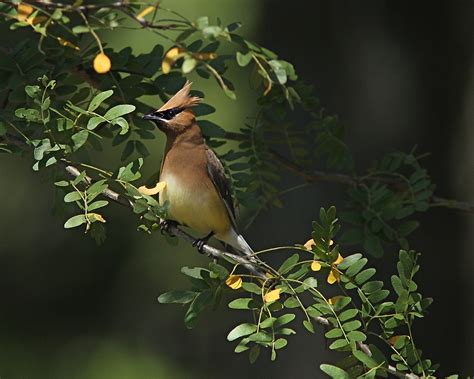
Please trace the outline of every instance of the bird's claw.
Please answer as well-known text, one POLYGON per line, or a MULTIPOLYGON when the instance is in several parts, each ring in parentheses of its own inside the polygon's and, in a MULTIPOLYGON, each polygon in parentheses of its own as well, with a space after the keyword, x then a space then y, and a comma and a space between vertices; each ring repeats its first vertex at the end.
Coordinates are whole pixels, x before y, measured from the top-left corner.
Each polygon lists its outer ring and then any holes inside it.
POLYGON ((199 253, 203 254, 204 253, 203 249, 207 242, 207 240, 203 239, 196 239, 192 244, 192 246, 196 247, 199 253))
POLYGON ((162 235, 165 233, 169 233, 171 227, 173 226, 177 226, 178 224, 177 222, 170 220, 166 220, 164 219, 160 221, 160 231, 162 235))
POLYGON ((204 247, 207 243, 209 240, 214 234, 213 231, 206 236, 205 237, 200 239, 196 239, 192 244, 192 246, 197 247, 198 252, 202 254, 204 253, 203 248, 204 250, 204 247))

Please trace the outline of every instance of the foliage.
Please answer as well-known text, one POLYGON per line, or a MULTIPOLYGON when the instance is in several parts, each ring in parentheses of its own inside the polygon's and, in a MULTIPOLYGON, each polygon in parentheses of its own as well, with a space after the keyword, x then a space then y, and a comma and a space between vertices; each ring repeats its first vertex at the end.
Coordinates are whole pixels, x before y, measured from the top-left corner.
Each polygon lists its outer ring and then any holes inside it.
MULTIPOLYGON (((289 336, 295 334, 294 324, 299 321, 311 333, 321 330, 329 342, 329 348, 346 355, 336 366, 322 365, 321 369, 332 377, 362 377, 367 378, 386 377, 393 366, 400 373, 407 372, 425 376, 433 374, 437 367, 428 359, 422 359, 422 352, 415 345, 412 330, 415 319, 422 318, 433 299, 421 297, 413 277, 419 269, 417 262, 419 254, 413 251, 400 250, 396 273, 392 276, 390 290, 381 280, 374 280, 376 268, 367 268, 368 259, 359 253, 340 258, 339 245, 331 243, 339 229, 335 207, 326 210, 322 208, 319 221, 313 223, 313 238, 310 250, 302 246, 292 247, 295 253, 286 259, 277 270, 271 269, 271 274, 266 281, 242 273, 240 285, 231 289, 227 280, 230 274, 225 267, 211 262, 208 268, 184 268, 183 273, 189 277, 192 287, 190 291, 172 291, 160 296, 158 300, 163 303, 179 303, 188 305, 184 323, 189 327, 193 327, 199 314, 207 307, 215 307, 220 300, 223 292, 238 292, 238 297, 229 302, 229 308, 250 312, 254 321, 236 325, 227 336, 228 341, 237 341, 235 353, 247 351, 251 362, 257 359, 262 349, 268 349, 272 360, 276 359, 278 351, 287 345, 289 336), (338 293, 328 297, 324 295, 325 283, 336 285, 338 293)), ((276 248, 262 253, 267 253, 290 248, 276 248)), ((232 271, 235 276, 236 265, 232 271)))
POLYGON ((253 321, 238 325, 228 334, 228 340, 237 342, 236 353, 248 351, 250 360, 255 362, 263 348, 268 350, 273 361, 295 333, 294 324, 300 322, 311 334, 322 328, 331 348, 345 356, 337 365, 321 365, 321 370, 333 378, 375 377, 404 373, 431 375, 437 370, 415 345, 412 332, 414 320, 423 317, 432 299, 422 298, 413 279, 419 269, 418 254, 410 249, 408 238, 419 224, 412 216, 439 204, 434 196, 434 185, 415 152, 391 152, 384 156, 362 175, 356 175, 354 160, 343 138, 343 128, 336 117, 325 114, 311 88, 299 79, 292 65, 273 52, 236 34, 241 23, 222 24, 203 17, 193 21, 160 5, 132 1, 106 5, 91 3, 17 2, 0 3, 0 13, 13 33, 23 33, 23 42, 4 46, 5 57, 0 66, 0 100, 3 108, 0 117, 0 152, 26 153, 33 157, 33 170, 46 171, 51 176, 71 215, 65 222, 64 228, 82 227, 100 243, 104 238, 108 201, 103 199, 112 190, 121 197, 111 199, 130 205, 140 221, 138 229, 149 233, 160 228, 160 220, 166 217, 167 204, 161 207, 153 196, 160 191, 154 179, 145 180, 153 189, 137 185, 142 179, 143 160, 149 153, 143 141, 154 139, 153 126, 140 117, 150 109, 143 96, 159 96, 164 102, 184 84, 186 75, 193 73, 205 79, 213 78, 226 96, 236 100, 235 87, 226 75, 230 65, 246 71, 258 97, 258 112, 235 134, 204 118, 216 110, 204 102, 195 109, 209 146, 217 149, 232 182, 236 202, 257 214, 271 206, 282 206, 281 193, 294 189, 282 189, 279 183, 281 169, 286 169, 307 182, 328 180, 348 185, 346 209, 339 213, 346 227, 340 238, 335 239, 340 227, 334 207, 321 211, 319 220, 313 224, 313 241, 307 246, 268 249, 265 253, 283 249, 294 251, 277 270, 263 263, 267 279, 257 278, 252 274, 237 273, 241 266, 212 263, 206 268, 182 268, 191 283, 191 290, 169 292, 158 297, 160 302, 186 304, 185 325, 193 328, 202 311, 219 303, 225 293, 234 291, 240 294, 227 305, 232 309, 249 311, 253 321), (155 34, 158 40, 153 50, 144 54, 135 54, 130 47, 115 52, 100 40, 100 31, 134 27, 155 34), (386 242, 401 246, 396 274, 392 276, 390 285, 375 279, 376 269, 366 266, 369 260, 360 253, 342 257, 342 245, 357 244, 371 256, 382 257, 386 242), (120 146, 121 162, 98 166, 91 163, 104 149, 120 146), (327 297, 321 273, 327 274, 326 282, 338 288, 339 295, 327 297), (328 169, 339 170, 335 174, 322 171, 328 169))

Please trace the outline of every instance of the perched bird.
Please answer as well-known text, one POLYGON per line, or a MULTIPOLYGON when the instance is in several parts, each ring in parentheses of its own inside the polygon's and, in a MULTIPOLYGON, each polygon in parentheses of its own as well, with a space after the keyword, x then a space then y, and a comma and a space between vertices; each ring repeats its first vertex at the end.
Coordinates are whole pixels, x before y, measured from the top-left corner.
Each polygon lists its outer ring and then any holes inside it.
POLYGON ((154 122, 159 129, 166 135, 166 145, 161 167, 160 180, 165 182, 166 186, 160 194, 159 201, 162 206, 167 200, 169 204, 168 213, 169 218, 196 231, 205 235, 197 245, 199 250, 213 236, 243 254, 250 255, 253 251, 237 229, 234 207, 228 181, 222 164, 214 153, 206 144, 192 108, 202 100, 198 97, 188 95, 192 82, 187 83, 167 102, 159 109, 146 114, 143 118, 154 122))

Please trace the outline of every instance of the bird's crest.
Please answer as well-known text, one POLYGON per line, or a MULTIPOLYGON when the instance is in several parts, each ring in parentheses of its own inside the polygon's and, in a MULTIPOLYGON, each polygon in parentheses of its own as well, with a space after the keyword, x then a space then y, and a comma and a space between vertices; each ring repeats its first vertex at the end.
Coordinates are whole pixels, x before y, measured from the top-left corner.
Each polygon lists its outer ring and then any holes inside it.
POLYGON ((187 81, 183 87, 172 97, 157 111, 164 111, 169 109, 178 108, 188 108, 196 105, 200 103, 202 99, 196 96, 190 96, 189 94, 192 83, 193 82, 187 81))

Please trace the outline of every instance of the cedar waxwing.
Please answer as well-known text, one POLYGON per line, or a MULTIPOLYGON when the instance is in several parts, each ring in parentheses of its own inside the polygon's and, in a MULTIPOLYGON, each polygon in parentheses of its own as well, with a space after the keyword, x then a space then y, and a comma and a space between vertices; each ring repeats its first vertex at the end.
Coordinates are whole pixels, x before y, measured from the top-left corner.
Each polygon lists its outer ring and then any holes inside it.
POLYGON ((190 96, 189 93, 192 82, 188 82, 174 96, 159 109, 142 117, 147 120, 152 120, 156 125, 166 136, 166 145, 161 167, 160 180, 167 184, 159 196, 159 201, 162 206, 165 202, 169 202, 168 214, 169 218, 200 233, 207 235, 197 243, 199 251, 210 237, 214 236, 219 240, 229 245, 238 251, 247 255, 254 253, 237 229, 233 202, 228 183, 223 166, 213 151, 206 144, 191 108, 196 105, 202 100, 198 97, 190 96))

